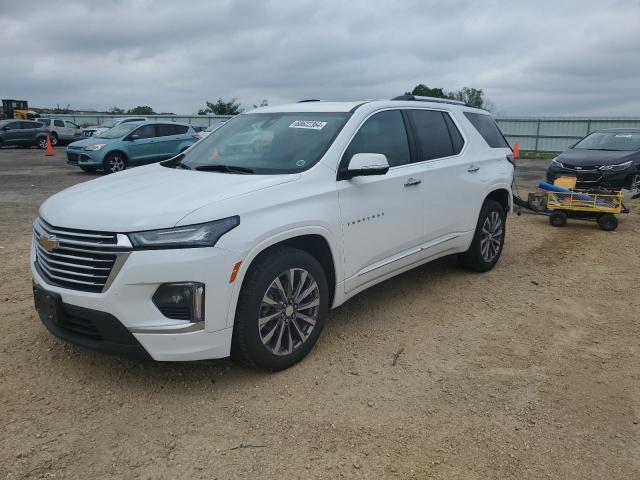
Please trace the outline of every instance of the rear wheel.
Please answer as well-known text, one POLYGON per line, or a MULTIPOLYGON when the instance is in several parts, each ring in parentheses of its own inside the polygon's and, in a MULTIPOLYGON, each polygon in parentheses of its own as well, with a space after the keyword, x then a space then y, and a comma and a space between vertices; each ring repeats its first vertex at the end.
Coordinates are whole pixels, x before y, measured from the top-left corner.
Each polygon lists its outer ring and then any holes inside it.
POLYGON ((58 136, 55 132, 51 132, 50 137, 52 146, 56 146, 58 144, 59 140, 58 136))
POLYGON ((498 261, 503 248, 505 236, 506 212, 502 205, 498 202, 494 200, 486 200, 482 207, 474 236, 469 250, 459 255, 459 259, 463 267, 473 271, 484 272, 491 270, 498 261))
POLYGON ((114 152, 107 155, 104 160, 103 166, 105 174, 116 173, 122 171, 126 168, 127 164, 127 160, 124 155, 118 152, 114 152))
POLYGON ((631 177, 631 179, 629 185, 629 189, 633 195, 638 194, 640 193, 640 172, 635 174, 631 177))
POLYGON ((598 219, 598 224, 601 229, 607 231, 612 231, 616 229, 618 225, 618 221, 615 215, 611 214, 602 214, 598 219))
POLYGON ((566 225, 568 219, 567 214, 561 211, 554 211, 550 214, 549 218, 549 222, 552 226, 557 227, 562 227, 566 225))
POLYGON ((284 369, 303 359, 314 345, 323 327, 328 307, 329 292, 325 274, 319 262, 307 252, 289 247, 276 247, 255 261, 245 277, 237 304, 232 347, 232 356, 246 364, 271 371, 284 369))

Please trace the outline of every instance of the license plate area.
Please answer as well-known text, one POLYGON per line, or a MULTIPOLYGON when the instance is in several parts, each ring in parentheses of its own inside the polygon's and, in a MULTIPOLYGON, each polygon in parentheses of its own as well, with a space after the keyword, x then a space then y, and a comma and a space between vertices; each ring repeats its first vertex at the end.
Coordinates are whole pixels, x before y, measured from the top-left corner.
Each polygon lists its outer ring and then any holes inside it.
POLYGON ((47 291, 38 285, 34 283, 33 288, 34 302, 35 308, 43 322, 52 324, 59 326, 63 316, 62 301, 59 294, 47 291))

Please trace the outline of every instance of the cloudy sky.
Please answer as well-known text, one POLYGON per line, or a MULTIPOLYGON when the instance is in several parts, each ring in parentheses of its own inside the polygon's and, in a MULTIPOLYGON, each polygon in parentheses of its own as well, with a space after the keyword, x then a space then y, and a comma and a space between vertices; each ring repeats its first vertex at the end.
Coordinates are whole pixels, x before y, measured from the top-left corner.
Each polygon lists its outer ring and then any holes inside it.
POLYGON ((337 99, 390 98, 420 83, 454 90, 466 85, 483 89, 500 114, 527 115, 615 115, 640 116, 640 0, 527 0, 511 1, 453 0, 376 0, 164 1, 141 0, 71 1, 0 0, 0 98, 28 99, 31 106, 69 105, 81 109, 151 105, 155 110, 194 114, 208 99, 238 97, 245 108, 266 98, 271 105, 306 98, 337 99))

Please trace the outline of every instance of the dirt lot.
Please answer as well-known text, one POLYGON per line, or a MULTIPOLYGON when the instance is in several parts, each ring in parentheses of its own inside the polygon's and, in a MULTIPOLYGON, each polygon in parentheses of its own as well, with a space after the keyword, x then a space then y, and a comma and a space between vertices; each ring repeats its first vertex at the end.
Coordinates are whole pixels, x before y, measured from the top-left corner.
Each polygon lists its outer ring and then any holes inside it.
MULTIPOLYGON (((615 233, 602 232, 590 223, 571 222, 565 229, 550 228, 545 217, 526 215, 509 218, 506 249, 496 269, 485 275, 463 272, 452 259, 443 259, 376 286, 333 312, 313 353, 297 367, 277 374, 262 374, 225 361, 184 364, 141 363, 85 351, 62 343, 47 332, 36 317, 32 303, 28 256, 32 221, 41 202, 52 193, 93 177, 63 163, 63 149, 52 159, 45 159, 40 151, 0 150, 0 376, 0 478, 155 478, 288 478, 589 479, 640 479, 640 375, 639 278, 640 202, 636 202, 615 233), (396 366, 392 365, 393 353, 401 350, 396 366)), ((541 178, 546 162, 526 161, 521 173, 525 184, 541 178)))

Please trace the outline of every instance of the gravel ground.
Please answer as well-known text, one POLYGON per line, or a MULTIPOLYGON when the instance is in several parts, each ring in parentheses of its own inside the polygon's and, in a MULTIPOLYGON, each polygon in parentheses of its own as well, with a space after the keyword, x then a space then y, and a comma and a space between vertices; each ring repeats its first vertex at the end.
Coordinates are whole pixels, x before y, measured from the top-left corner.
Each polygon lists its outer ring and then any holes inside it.
MULTIPOLYGON (((93 177, 63 163, 63 149, 56 149, 57 157, 46 160, 40 151, 3 149, 0 153, 0 315, 3 329, 0 350, 0 478, 117 478, 170 479, 298 478, 575 479, 640 479, 640 328, 638 322, 640 204, 636 202, 615 233, 601 232, 593 223, 571 222, 563 229, 550 228, 545 217, 526 215, 509 217, 506 247, 498 267, 486 274, 472 274, 459 269, 451 258, 441 259, 372 288, 332 312, 315 350, 300 364, 276 375, 256 372, 226 361, 183 364, 143 363, 90 352, 63 343, 44 330, 33 309, 28 261, 31 224, 40 203, 50 194, 93 177), (394 366, 394 352, 401 352, 394 366)), ((525 190, 541 177, 547 162, 523 161, 520 178, 525 190)))

